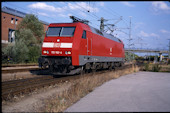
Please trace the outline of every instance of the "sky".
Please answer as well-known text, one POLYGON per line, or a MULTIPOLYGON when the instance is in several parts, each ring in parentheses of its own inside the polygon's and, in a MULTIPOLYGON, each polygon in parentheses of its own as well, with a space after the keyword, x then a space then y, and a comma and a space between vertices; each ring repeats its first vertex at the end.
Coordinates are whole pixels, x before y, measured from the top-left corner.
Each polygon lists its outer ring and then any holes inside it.
POLYGON ((130 47, 131 48, 159 49, 168 50, 170 35, 170 2, 166 1, 142 1, 138 2, 132 1, 127 2, 125 1, 115 1, 117 2, 111 1, 74 1, 68 2, 70 1, 58 1, 60 2, 53 1, 49 2, 41 1, 29 2, 1 2, 1 8, 5 6, 30 14, 37 15, 38 19, 49 23, 68 23, 73 21, 68 16, 75 16, 79 18, 88 20, 90 21, 89 25, 94 27, 100 30, 100 22, 101 16, 108 21, 104 21, 104 25, 110 24, 114 24, 114 27, 108 26, 109 27, 105 26, 105 31, 108 33, 112 33, 108 29, 108 27, 114 30, 112 34, 117 37, 121 39, 124 43, 126 48, 130 47), (132 40, 129 41, 130 37, 132 40), (131 24, 129 23, 131 19, 131 24), (129 27, 131 29, 131 33, 130 31, 129 27))

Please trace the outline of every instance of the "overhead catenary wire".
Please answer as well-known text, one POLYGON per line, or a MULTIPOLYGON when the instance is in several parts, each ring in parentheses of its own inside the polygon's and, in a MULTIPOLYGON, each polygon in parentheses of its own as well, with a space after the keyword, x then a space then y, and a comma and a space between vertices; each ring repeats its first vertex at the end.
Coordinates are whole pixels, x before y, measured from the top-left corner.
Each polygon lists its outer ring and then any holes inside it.
MULTIPOLYGON (((115 15, 122 16, 121 15, 109 7, 105 7, 108 8, 108 11, 110 11, 110 13, 112 13, 113 14, 114 13, 115 15), (109 9, 110 9, 110 10, 109 9)), ((122 21, 123 21, 123 23, 126 25, 127 28, 130 28, 130 26, 127 23, 129 23, 130 22, 123 18, 122 21)), ((133 26, 134 25, 133 22, 131 22, 131 26, 133 26)), ((131 30, 133 30, 132 28, 131 30)))
MULTIPOLYGON (((121 17, 121 15, 116 12, 109 7, 104 7, 103 10, 105 10, 107 13, 115 15, 115 16, 118 15, 116 16, 121 17), (107 10, 109 11, 106 11, 107 10), (111 13, 109 13, 109 12, 110 12, 111 13)), ((124 20, 124 19, 121 20, 125 23, 124 24, 126 24, 126 28, 128 26, 126 22, 124 20)), ((123 17, 124 16, 122 16, 122 17, 123 17)))
POLYGON ((87 12, 84 12, 89 15, 92 14, 91 16, 93 16, 98 19, 100 18, 96 15, 92 13, 88 12, 87 9, 81 6, 77 3, 74 5, 77 5, 87 11, 87 12))
MULTIPOLYGON (((112 14, 117 16, 122 17, 122 16, 120 16, 121 15, 115 12, 115 11, 112 11, 112 9, 110 9, 109 7, 104 7, 104 8, 102 8, 102 11, 106 11, 106 13, 108 13, 110 16, 112 14), (109 9, 108 9, 109 8, 109 9), (110 9, 110 10, 109 9, 110 9), (110 12, 110 13, 109 13, 110 12), (113 12, 114 12, 114 13, 113 12)), ((129 29, 129 27, 126 22, 124 21, 124 19, 122 19, 123 22, 128 30, 129 29)))
MULTIPOLYGON (((91 17, 92 18, 97 18, 98 20, 98 18, 92 15, 85 11, 81 10, 80 11, 87 14, 87 16, 91 17)), ((88 24, 94 25, 93 24, 97 26, 100 26, 94 23, 89 22, 91 23, 88 24)), ((64 2, 64 4, 68 5, 69 4, 64 2)), ((77 5, 80 7, 82 6, 77 5)), ((77 17, 79 17, 78 15, 77 17)), ((75 4, 74 3, 74 5, 75 5, 75 4)), ((81 18, 81 17, 80 16, 80 18, 81 18)))
MULTIPOLYGON (((78 15, 74 12, 70 10, 67 11, 73 14, 78 17, 80 16, 78 15)), ((52 4, 56 4, 55 5, 59 6, 59 8, 61 8, 59 4, 57 4, 54 2, 50 3, 52 4)), ((66 3, 64 2, 63 2, 64 4, 66 3)))
MULTIPOLYGON (((117 16, 122 17, 122 16, 120 16, 121 15, 114 11, 110 7, 104 7, 104 8, 102 8, 102 11, 104 11, 110 15, 110 13, 112 13, 114 15, 117 15, 117 16), (107 12, 106 10, 108 10, 107 12), (109 8, 109 9, 106 8, 109 8), (109 12, 111 12, 109 13, 109 12), (110 10, 109 10, 110 9, 110 10), (113 13, 114 13, 114 14, 113 13)), ((127 20, 126 19, 122 19, 123 23, 126 25, 126 29, 129 29, 131 31, 131 25, 132 25, 132 22, 130 21, 130 26, 129 25, 127 25, 127 20)), ((131 35, 131 33, 128 34, 131 35)), ((123 31, 121 30, 122 33, 123 31)), ((130 38, 132 37, 130 36, 130 38)), ((120 30, 119 31, 120 31, 120 30)), ((124 32, 125 33, 125 32, 124 32)), ((127 33, 126 33, 127 34, 127 33)))

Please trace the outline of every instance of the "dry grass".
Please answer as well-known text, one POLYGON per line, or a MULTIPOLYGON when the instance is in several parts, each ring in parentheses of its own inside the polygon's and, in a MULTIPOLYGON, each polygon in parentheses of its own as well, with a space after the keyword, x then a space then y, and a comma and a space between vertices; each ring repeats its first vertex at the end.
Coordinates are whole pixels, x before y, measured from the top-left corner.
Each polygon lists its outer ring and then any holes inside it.
POLYGON ((170 72, 170 65, 162 64, 148 64, 146 62, 142 70, 147 71, 161 72, 170 72))
POLYGON ((91 76, 83 76, 79 79, 74 81, 71 83, 71 87, 66 90, 63 91, 57 94, 53 97, 49 99, 44 101, 45 105, 40 111, 47 112, 63 112, 65 110, 74 103, 78 101, 78 100, 86 95, 90 92, 94 90, 97 87, 101 85, 105 82, 110 80, 113 79, 119 78, 120 76, 128 74, 139 71, 139 67, 133 65, 132 67, 127 69, 114 71, 111 71, 107 73, 101 74, 95 74, 91 76))
POLYGON ((170 64, 168 65, 161 65, 160 73, 161 72, 170 72, 170 64))

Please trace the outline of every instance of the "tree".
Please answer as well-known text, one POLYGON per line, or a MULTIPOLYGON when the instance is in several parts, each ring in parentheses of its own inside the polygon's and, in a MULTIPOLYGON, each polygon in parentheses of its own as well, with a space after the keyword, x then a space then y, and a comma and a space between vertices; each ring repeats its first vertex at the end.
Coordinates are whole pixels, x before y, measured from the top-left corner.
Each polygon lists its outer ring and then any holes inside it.
POLYGON ((35 15, 26 15, 26 16, 21 22, 18 26, 18 28, 17 26, 18 30, 20 30, 24 28, 26 29, 30 29, 33 33, 33 34, 37 39, 38 43, 41 43, 43 38, 42 36, 45 34, 44 31, 43 25, 42 24, 35 15))
POLYGON ((14 62, 18 63, 25 62, 27 59, 30 62, 37 62, 41 52, 41 45, 45 32, 44 34, 44 29, 42 23, 40 22, 39 21, 37 17, 33 15, 26 15, 26 16, 17 27, 17 29, 15 33, 15 44, 7 46, 7 47, 2 50, 3 53, 8 56, 12 57, 14 62))
POLYGON ((39 55, 40 57, 41 50, 41 46, 43 38, 45 33, 44 34, 44 29, 42 23, 40 22, 39 21, 37 17, 33 15, 26 15, 26 16, 20 24, 19 23, 18 30, 16 32, 16 41, 22 39, 23 39, 23 44, 24 42, 28 49, 29 50, 27 56, 28 54, 28 60, 31 62, 37 62, 39 55))
POLYGON ((16 34, 16 38, 15 42, 16 42, 22 39, 23 43, 27 45, 27 46, 31 46, 37 44, 37 40, 33 34, 33 32, 29 29, 24 28, 22 29, 17 30, 15 36, 16 34))
POLYGON ((13 61, 17 63, 26 62, 24 61, 28 60, 28 56, 29 50, 28 46, 24 43, 24 39, 20 39, 16 41, 15 44, 13 51, 13 57, 14 55, 13 60, 13 61))

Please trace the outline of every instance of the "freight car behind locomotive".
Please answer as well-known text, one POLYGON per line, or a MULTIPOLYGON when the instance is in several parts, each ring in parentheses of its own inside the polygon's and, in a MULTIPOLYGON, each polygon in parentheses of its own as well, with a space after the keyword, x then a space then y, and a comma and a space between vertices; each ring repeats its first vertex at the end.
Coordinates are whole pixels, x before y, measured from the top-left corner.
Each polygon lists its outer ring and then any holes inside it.
POLYGON ((124 52, 124 45, 122 41, 114 36, 101 31, 93 27, 88 25, 87 23, 80 21, 75 21, 72 23, 51 23, 48 28, 47 32, 42 45, 42 54, 40 58, 39 59, 39 66, 42 68, 49 68, 50 71, 54 74, 61 74, 65 75, 74 74, 89 70, 93 70, 93 71, 98 69, 107 68, 111 69, 115 67, 116 66, 121 66, 124 62, 125 55, 124 52))

